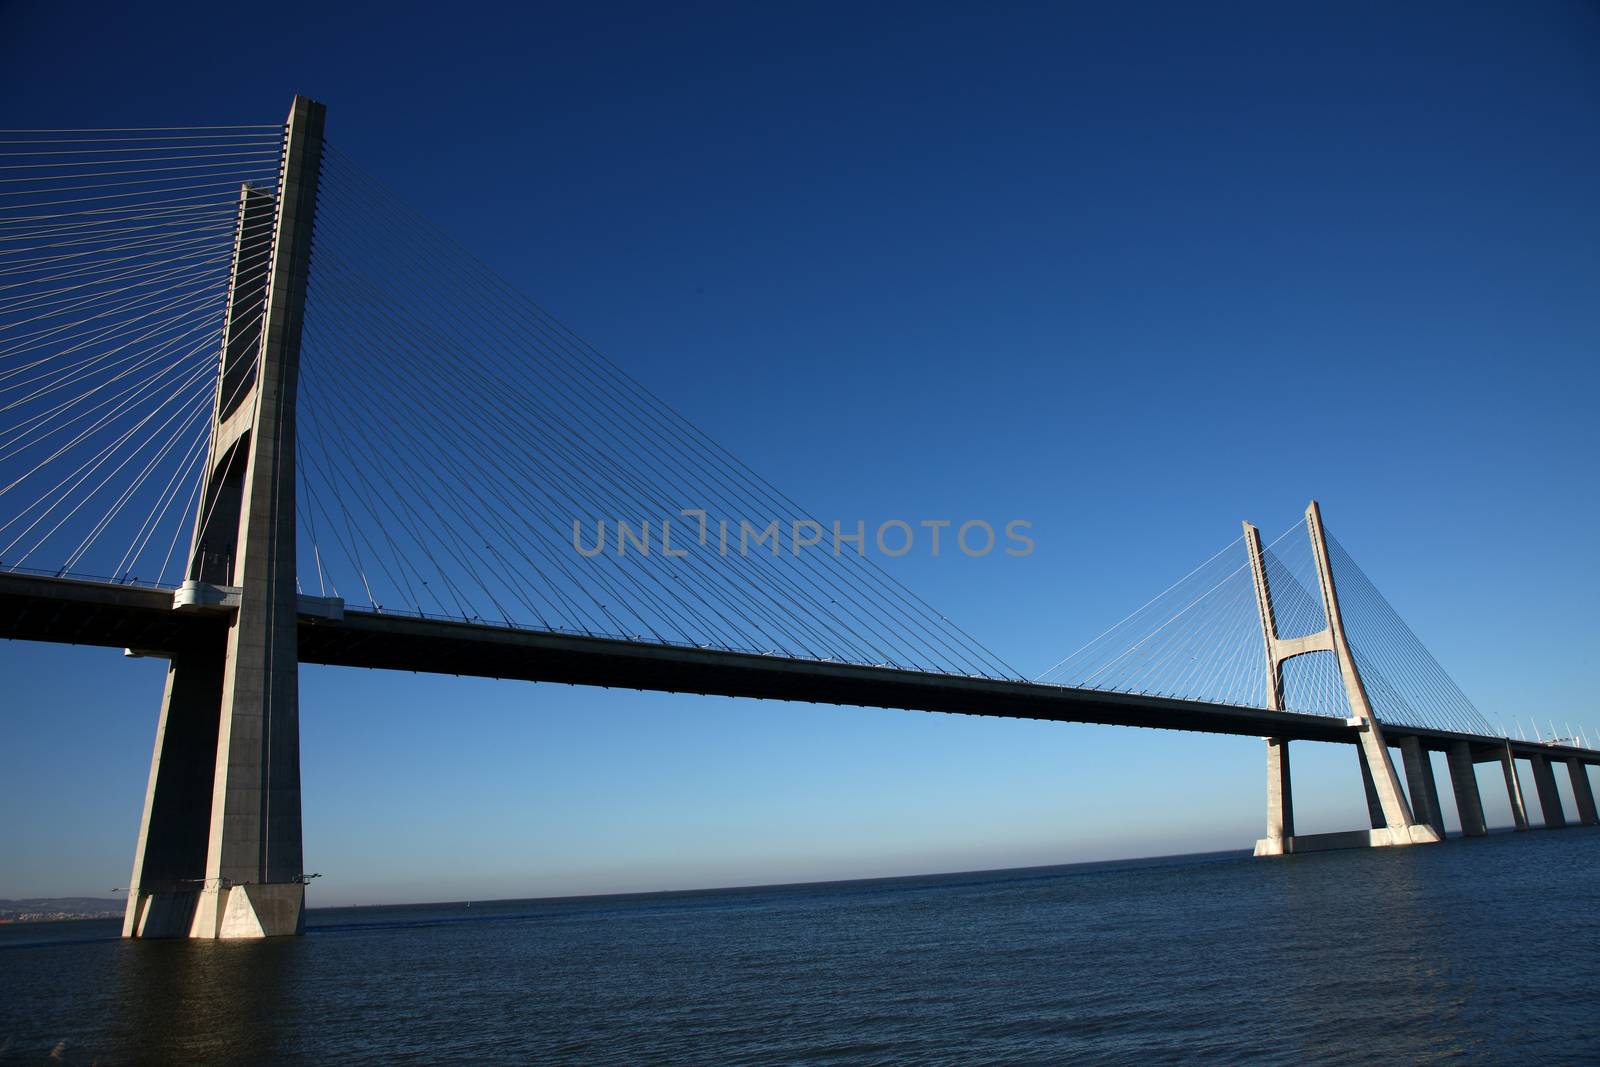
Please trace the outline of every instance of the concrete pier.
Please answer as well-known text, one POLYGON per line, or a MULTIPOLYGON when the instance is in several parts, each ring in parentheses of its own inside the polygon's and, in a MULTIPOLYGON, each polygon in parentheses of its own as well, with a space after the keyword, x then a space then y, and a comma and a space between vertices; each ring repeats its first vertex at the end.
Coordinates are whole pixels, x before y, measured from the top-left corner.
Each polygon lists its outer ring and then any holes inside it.
POLYGON ((1487 829, 1475 769, 1471 745, 1463 741, 1451 743, 1447 751, 1447 757, 1451 780, 1463 835, 1470 837, 1486 835, 1487 829))
POLYGON ((1573 789, 1579 822, 1586 826, 1600 825, 1600 819, 1597 815, 1595 799, 1586 768, 1582 761, 1574 757, 1568 757, 1565 761, 1573 789))
POLYGON ((1292 793, 1288 741, 1280 738, 1267 738, 1267 835, 1256 843, 1255 856, 1285 854, 1294 836, 1292 793))
POLYGON ((1546 829, 1563 828, 1567 825, 1556 783, 1549 759, 1542 755, 1534 755, 1530 760, 1533 769, 1540 806, 1546 829))
POLYGON ((1382 802, 1379 796, 1371 770, 1369 766, 1365 749, 1361 746, 1357 746, 1356 751, 1360 773, 1362 779, 1370 826, 1374 829, 1380 829, 1387 825, 1382 802))
POLYGON ((1525 800, 1519 778, 1516 772, 1515 762, 1508 742, 1500 755, 1503 772, 1507 787, 1510 806, 1516 830, 1525 832, 1530 829, 1525 800))
POLYGON ((1433 827, 1442 839, 1445 832, 1443 815, 1431 759, 1427 750, 1423 748, 1418 738, 1411 736, 1400 739, 1400 745, 1405 767, 1407 784, 1413 812, 1416 819, 1433 827))

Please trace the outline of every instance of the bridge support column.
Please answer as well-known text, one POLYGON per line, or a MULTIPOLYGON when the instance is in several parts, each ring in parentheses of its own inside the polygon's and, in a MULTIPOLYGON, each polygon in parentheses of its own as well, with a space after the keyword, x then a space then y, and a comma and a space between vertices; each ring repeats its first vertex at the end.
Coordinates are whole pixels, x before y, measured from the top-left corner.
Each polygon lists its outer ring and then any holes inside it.
POLYGON ((1541 754, 1531 757, 1537 792, 1546 829, 1564 828, 1566 823, 1555 779, 1548 757, 1541 754))
POLYGON ((1356 753, 1363 784, 1370 825, 1372 829, 1383 829, 1387 824, 1382 801, 1378 793, 1364 746, 1356 745, 1356 753))
POLYGON ((124 920, 123 937, 187 937, 199 897, 206 861, 222 684, 223 648, 219 646, 176 652, 169 664, 124 920))
POLYGON ((1432 826, 1442 839, 1445 833, 1444 823, 1435 776, 1430 756, 1417 737, 1411 736, 1399 740, 1405 766, 1407 783, 1412 808, 1416 818, 1432 826))
POLYGON ((1508 741, 1500 756, 1503 771, 1507 787, 1510 806, 1516 831, 1526 831, 1530 829, 1525 800, 1508 741))
POLYGON ((1577 808, 1578 821, 1583 825, 1589 826, 1600 825, 1600 817, 1597 813, 1595 800, 1585 765, 1577 757, 1569 757, 1566 761, 1577 808))
POLYGON ((1373 824, 1371 841, 1375 845, 1403 845, 1440 842, 1443 835, 1428 822, 1415 819, 1401 786, 1386 745, 1381 737, 1381 729, 1374 720, 1361 728, 1359 743, 1370 817, 1373 824))
POLYGON ((1469 742, 1459 741, 1450 744, 1447 754, 1450 775, 1463 835, 1469 837, 1486 835, 1487 831, 1471 748, 1469 742))
POLYGON ((1279 738, 1267 738, 1267 835, 1256 843, 1255 856, 1279 855, 1288 850, 1294 836, 1292 793, 1288 740, 1279 738))
POLYGON ((299 769, 295 474, 295 392, 324 117, 323 106, 297 96, 288 120, 276 196, 248 187, 242 189, 233 275, 226 314, 208 460, 187 573, 189 583, 236 586, 239 601, 227 629, 225 646, 174 657, 169 672, 124 926, 124 937, 185 936, 209 939, 292 935, 303 931, 304 886, 299 769))

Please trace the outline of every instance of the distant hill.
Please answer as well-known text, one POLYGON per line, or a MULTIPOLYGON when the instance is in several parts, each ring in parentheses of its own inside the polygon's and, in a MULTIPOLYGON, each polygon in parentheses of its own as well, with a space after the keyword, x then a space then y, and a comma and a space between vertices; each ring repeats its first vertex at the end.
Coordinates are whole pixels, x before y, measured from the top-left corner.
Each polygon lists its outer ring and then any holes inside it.
POLYGON ((120 898, 60 897, 56 898, 0 899, 0 922, 22 922, 115 917, 123 914, 125 901, 120 898))

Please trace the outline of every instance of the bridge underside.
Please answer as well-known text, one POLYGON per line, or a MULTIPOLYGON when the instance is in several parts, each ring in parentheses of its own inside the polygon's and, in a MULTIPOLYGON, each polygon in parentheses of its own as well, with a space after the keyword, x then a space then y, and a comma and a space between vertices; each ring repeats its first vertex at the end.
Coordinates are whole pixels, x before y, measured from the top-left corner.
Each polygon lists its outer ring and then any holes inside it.
MULTIPOLYGON (((542 632, 351 610, 338 620, 302 615, 298 629, 299 659, 304 663, 663 691, 1261 736, 1272 734, 1304 740, 1350 741, 1351 728, 1341 719, 1227 705, 839 663, 792 660, 784 657, 542 632)), ((171 591, 17 574, 0 574, 0 638, 126 648, 142 654, 169 656, 214 643, 226 626, 226 615, 174 609, 171 591)))
MULTIPOLYGON (((1359 732, 1343 719, 1222 704, 887 668, 788 659, 783 657, 516 629, 349 610, 338 620, 302 613, 298 629, 300 661, 306 663, 623 688, 1151 728, 1355 744, 1359 732)), ((3 572, 0 576, 0 638, 125 648, 166 657, 216 641, 226 625, 226 614, 174 610, 172 591, 3 572)), ((1499 761, 1506 746, 1500 739, 1386 724, 1387 736, 1397 744, 1414 737, 1421 749, 1448 752, 1451 745, 1467 741, 1473 762, 1499 761)), ((1517 758, 1577 759, 1592 764, 1594 752, 1513 740, 1509 745, 1517 758)))

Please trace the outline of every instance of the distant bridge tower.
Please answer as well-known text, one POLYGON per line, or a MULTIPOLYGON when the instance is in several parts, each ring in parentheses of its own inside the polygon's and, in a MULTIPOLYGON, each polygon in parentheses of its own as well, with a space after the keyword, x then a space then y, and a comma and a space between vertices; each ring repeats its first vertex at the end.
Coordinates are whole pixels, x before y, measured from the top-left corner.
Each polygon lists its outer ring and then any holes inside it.
MULTIPOLYGON (((1393 846, 1438 842, 1444 837, 1436 793, 1430 800, 1428 817, 1418 822, 1407 800, 1385 743, 1382 728, 1371 707, 1345 630, 1318 503, 1313 500, 1305 511, 1327 626, 1321 631, 1307 635, 1284 637, 1279 634, 1259 531, 1248 522, 1242 524, 1259 606, 1267 665, 1267 707, 1279 711, 1284 710, 1283 663, 1294 656, 1327 652, 1336 658, 1358 738, 1357 754, 1366 791, 1372 830, 1343 833, 1298 836, 1294 833, 1288 740, 1267 737, 1267 835, 1254 846, 1257 856, 1366 845, 1393 846)), ((1427 760, 1427 753, 1418 748, 1418 759, 1427 760)))
POLYGON ((276 193, 245 186, 241 193, 209 453, 179 609, 229 613, 226 639, 175 651, 170 661, 125 916, 124 937, 236 938, 299 934, 303 929, 304 888, 299 761, 295 479, 295 395, 325 114, 323 105, 296 96, 288 118, 276 193))

